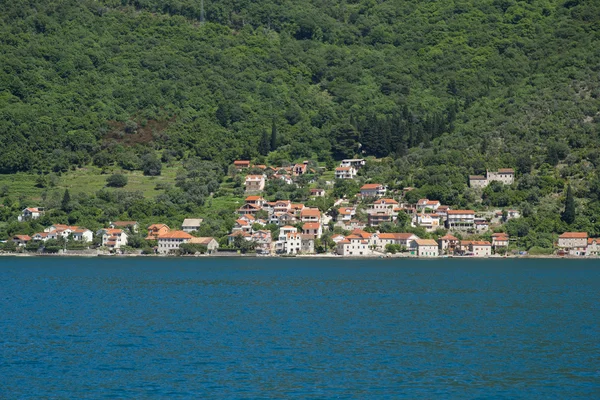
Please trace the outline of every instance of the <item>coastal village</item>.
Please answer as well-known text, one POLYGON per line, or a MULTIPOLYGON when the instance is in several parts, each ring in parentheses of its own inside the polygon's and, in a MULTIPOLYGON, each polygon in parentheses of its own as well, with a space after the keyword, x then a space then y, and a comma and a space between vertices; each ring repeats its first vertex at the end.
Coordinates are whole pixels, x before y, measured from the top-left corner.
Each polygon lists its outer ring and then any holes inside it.
MULTIPOLYGON (((16 251, 33 250, 38 253, 74 253, 67 250, 67 243, 80 245, 75 247, 83 252, 102 254, 121 254, 129 252, 128 238, 143 231, 151 250, 142 253, 159 255, 236 254, 254 254, 262 256, 290 256, 313 255, 347 257, 490 257, 523 256, 524 252, 511 249, 511 237, 503 231, 503 224, 512 219, 520 218, 520 211, 515 209, 499 209, 480 212, 469 209, 455 209, 435 199, 422 198, 415 203, 406 202, 406 196, 413 188, 391 191, 384 185, 376 182, 363 184, 357 194, 351 198, 336 198, 333 206, 325 210, 282 199, 267 200, 263 193, 268 180, 278 180, 287 185, 300 186, 300 177, 317 173, 307 162, 281 167, 254 165, 246 159, 233 162, 231 172, 242 175, 246 198, 236 212, 236 220, 227 237, 200 237, 196 235, 203 222, 202 218, 188 217, 177 227, 156 223, 141 228, 137 221, 115 221, 94 232, 84 227, 54 224, 32 235, 19 234, 12 238, 16 251), (396 232, 398 226, 410 227, 410 232, 396 232)), ((563 232, 555 242, 555 254, 561 256, 587 257, 600 255, 599 238, 588 237, 587 232, 563 232)), ((515 171, 509 167, 467 177, 471 188, 483 189, 494 182, 510 186, 515 180, 515 171)), ((365 159, 344 159, 334 171, 335 181, 354 180, 365 163, 365 159)), ((323 187, 314 187, 315 180, 309 182, 311 200, 327 197, 333 186, 332 181, 323 187)), ((46 212, 42 207, 23 209, 18 221, 28 221, 40 218, 46 212)))

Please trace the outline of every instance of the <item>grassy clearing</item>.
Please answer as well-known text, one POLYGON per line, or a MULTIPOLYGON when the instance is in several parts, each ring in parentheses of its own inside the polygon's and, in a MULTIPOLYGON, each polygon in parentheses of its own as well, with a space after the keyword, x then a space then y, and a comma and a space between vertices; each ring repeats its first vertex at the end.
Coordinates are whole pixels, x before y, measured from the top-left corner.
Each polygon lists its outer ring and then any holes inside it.
MULTIPOLYGON (((156 177, 144 176, 141 171, 135 171, 131 172, 127 171, 115 170, 107 174, 103 174, 101 169, 93 167, 87 167, 64 173, 58 178, 58 182, 55 188, 50 188, 47 190, 63 190, 68 188, 72 194, 80 192, 93 193, 105 187, 107 177, 112 173, 122 173, 128 177, 128 184, 122 189, 130 191, 142 191, 145 197, 152 198, 164 192, 163 190, 155 190, 157 183, 168 183, 174 185, 177 167, 163 167, 161 175, 156 177)), ((30 174, 18 173, 9 175, 0 175, 0 189, 4 186, 8 187, 8 192, 11 197, 17 199, 22 198, 26 200, 37 201, 41 200, 43 191, 46 189, 36 187, 37 174, 30 174)))

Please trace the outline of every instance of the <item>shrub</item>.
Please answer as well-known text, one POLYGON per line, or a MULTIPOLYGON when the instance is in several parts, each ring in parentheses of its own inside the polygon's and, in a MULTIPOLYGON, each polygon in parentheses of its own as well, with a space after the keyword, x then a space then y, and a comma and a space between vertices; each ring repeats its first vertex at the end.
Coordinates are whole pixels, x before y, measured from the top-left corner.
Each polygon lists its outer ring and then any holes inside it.
POLYGON ((120 188, 126 186, 128 182, 128 177, 122 174, 113 174, 107 178, 107 186, 112 187, 116 187, 120 188))

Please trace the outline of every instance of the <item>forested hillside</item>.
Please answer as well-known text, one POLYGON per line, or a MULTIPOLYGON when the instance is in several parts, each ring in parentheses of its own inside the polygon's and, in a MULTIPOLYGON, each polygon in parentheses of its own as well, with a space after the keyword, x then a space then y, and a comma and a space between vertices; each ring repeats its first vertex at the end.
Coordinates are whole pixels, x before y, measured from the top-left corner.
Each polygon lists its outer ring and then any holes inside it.
POLYGON ((597 159, 600 82, 600 4, 594 0, 526 1, 505 0, 416 2, 404 1, 204 1, 204 19, 200 0, 172 0, 30 1, 20 0, 0 4, 0 137, 1 143, 0 172, 64 170, 91 162, 101 166, 127 157, 135 161, 151 149, 165 149, 165 158, 196 156, 229 164, 233 159, 258 156, 261 134, 275 126, 279 134, 278 149, 271 159, 313 158, 322 161, 358 154, 401 157, 414 147, 435 149, 439 162, 457 164, 469 171, 515 163, 519 156, 533 156, 533 165, 565 158, 572 151, 585 158, 592 149, 597 159))
MULTIPOLYGON (((415 196, 428 196, 452 205, 529 206, 556 222, 567 182, 572 184, 579 206, 593 211, 581 214, 576 227, 600 233, 600 184, 600 2, 593 0, 467 0, 445 1, 369 0, 220 0, 14 0, 0 3, 0 175, 24 172, 54 177, 82 167, 160 174, 161 167, 180 168, 178 186, 188 197, 172 194, 153 208, 194 210, 215 189, 235 158, 273 165, 306 160, 332 168, 344 156, 377 157, 382 162, 369 164, 361 173, 364 180, 376 180, 395 187, 416 186, 415 196), (519 181, 511 188, 490 189, 478 200, 467 189, 467 175, 501 167, 515 168, 519 181), (203 192, 194 196, 182 181, 192 175, 203 192)), ((546 232, 557 232, 561 226, 551 225, 546 232)))

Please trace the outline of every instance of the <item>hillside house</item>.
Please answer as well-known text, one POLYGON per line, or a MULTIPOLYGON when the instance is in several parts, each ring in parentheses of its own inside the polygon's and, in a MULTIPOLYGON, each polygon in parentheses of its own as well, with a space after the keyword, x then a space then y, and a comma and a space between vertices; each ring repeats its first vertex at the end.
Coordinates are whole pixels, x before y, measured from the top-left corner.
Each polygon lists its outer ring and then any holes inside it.
POLYGON ((503 168, 496 171, 486 171, 486 176, 480 175, 473 175, 469 176, 469 183, 470 187, 475 188, 484 188, 488 186, 491 182, 496 181, 501 183, 505 185, 511 185, 514 181, 515 171, 511 168, 503 168))
POLYGON ((23 209, 20 216, 18 216, 18 221, 21 222, 37 219, 41 217, 45 213, 44 208, 38 207, 34 207, 30 208, 27 208, 23 209))
POLYGON ((326 190, 317 188, 318 189, 310 189, 310 193, 312 197, 325 197, 325 191, 326 190))
POLYGON ((259 207, 264 207, 267 202, 266 201, 262 196, 251 195, 246 197, 245 202, 246 204, 250 204, 259 207))
POLYGON ((301 222, 305 223, 310 222, 320 223, 321 221, 321 213, 319 209, 317 208, 305 208, 301 211, 300 216, 300 218, 301 222))
POLYGON ((132 233, 137 233, 139 229, 139 225, 137 221, 116 221, 109 224, 109 228, 118 229, 130 229, 132 233))
POLYGON ((199 230, 201 225, 203 221, 203 219, 199 218, 186 218, 182 223, 181 229, 185 232, 193 232, 199 230))
POLYGON ((233 164, 236 169, 239 170, 246 169, 250 167, 250 161, 246 160, 235 160, 233 164))
POLYGON ((446 223, 447 228, 453 230, 470 230, 474 229, 474 225, 475 213, 473 210, 448 210, 448 213, 446 223))
POLYGON ((306 174, 309 172, 308 167, 308 161, 305 161, 301 164, 295 164, 292 169, 292 172, 293 176, 298 176, 306 174))
POLYGON ((181 244, 187 243, 194 237, 187 232, 181 231, 170 231, 170 232, 163 234, 158 237, 158 253, 163 254, 167 254, 179 250, 181 244))
POLYGON ((428 232, 433 232, 441 227, 441 218, 438 214, 432 213, 434 214, 416 214, 416 226, 422 227, 428 232))
POLYGON ((335 179, 353 179, 356 177, 357 173, 356 169, 352 167, 339 167, 335 169, 335 179))
POLYGON ((508 247, 509 245, 509 238, 508 234, 504 233, 496 233, 492 234, 492 247, 495 249, 503 247, 508 247))
POLYGON ((341 161, 340 166, 341 167, 351 167, 357 170, 359 169, 367 163, 364 159, 345 159, 341 161))
POLYGON ((319 238, 322 236, 323 230, 322 232, 322 227, 320 223, 312 222, 307 223, 303 224, 302 229, 302 234, 306 236, 309 236, 313 238, 319 238))
POLYGON ((487 257, 491 256, 492 244, 487 241, 462 241, 460 245, 462 250, 463 254, 467 255, 471 255, 475 257, 487 257))
POLYGON ((271 231, 267 230, 259 230, 254 232, 251 237, 251 241, 256 242, 256 250, 258 253, 269 254, 271 253, 272 239, 272 235, 271 231))
POLYGON ((245 189, 246 193, 260 192, 264 190, 266 179, 266 175, 247 175, 245 179, 245 189))
POLYGON ((437 210, 441 205, 440 201, 435 200, 423 199, 419 199, 416 205, 417 212, 425 213, 430 212, 436 212, 437 210))
POLYGON ((407 250, 415 247, 415 240, 420 239, 418 236, 411 233, 374 233, 369 239, 370 244, 380 251, 384 251, 386 246, 389 244, 398 245, 403 247, 407 249, 407 250))
POLYGON ((85 242, 92 242, 93 240, 93 232, 90 230, 85 228, 75 227, 77 228, 73 230, 70 235, 74 241, 85 242))
POLYGON ((360 189, 360 196, 364 198, 369 197, 381 197, 385 195, 386 193, 386 188, 384 185, 380 184, 364 184, 360 189))
POLYGON ((144 240, 158 240, 159 236, 169 232, 170 228, 165 224, 153 224, 148 227, 148 232, 147 236, 144 240))

